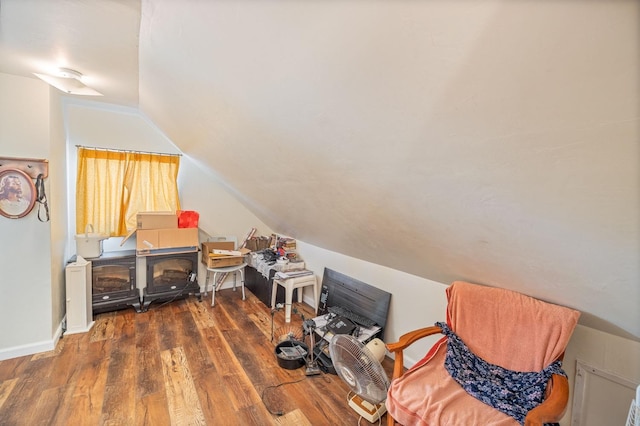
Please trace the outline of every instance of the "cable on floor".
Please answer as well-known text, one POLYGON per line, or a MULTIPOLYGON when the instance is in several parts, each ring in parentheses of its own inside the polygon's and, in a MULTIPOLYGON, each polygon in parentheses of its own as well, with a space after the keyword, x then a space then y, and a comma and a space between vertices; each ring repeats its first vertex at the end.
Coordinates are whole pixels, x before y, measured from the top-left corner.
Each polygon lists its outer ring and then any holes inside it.
MULTIPOLYGON (((261 399, 265 407, 272 415, 281 416, 285 414, 283 410, 272 410, 267 404, 265 400, 265 394, 268 390, 275 389, 281 386, 298 383, 310 377, 318 377, 316 376, 305 376, 302 378, 294 381, 284 382, 276 385, 269 386, 262 390, 261 399)), ((319 377, 323 377, 325 381, 328 379, 324 378, 324 373, 319 377)))

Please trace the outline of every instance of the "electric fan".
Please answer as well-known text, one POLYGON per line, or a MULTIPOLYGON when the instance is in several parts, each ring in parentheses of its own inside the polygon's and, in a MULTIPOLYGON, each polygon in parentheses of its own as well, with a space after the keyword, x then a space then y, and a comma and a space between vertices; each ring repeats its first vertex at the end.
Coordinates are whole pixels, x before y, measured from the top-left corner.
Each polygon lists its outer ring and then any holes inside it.
POLYGON ((640 384, 636 390, 636 397, 632 401, 626 423, 626 426, 640 426, 640 384))
POLYGON ((299 326, 294 326, 289 324, 278 328, 273 333, 275 338, 278 343, 288 340, 292 340, 301 341, 303 336, 303 329, 299 326))
POLYGON ((350 396, 352 392, 356 394, 349 398, 349 405, 359 414, 370 422, 380 421, 381 416, 386 412, 385 401, 387 396, 387 392, 390 382, 379 360, 368 348, 351 335, 337 334, 331 340, 329 347, 330 354, 333 365, 338 375, 351 389, 350 396))

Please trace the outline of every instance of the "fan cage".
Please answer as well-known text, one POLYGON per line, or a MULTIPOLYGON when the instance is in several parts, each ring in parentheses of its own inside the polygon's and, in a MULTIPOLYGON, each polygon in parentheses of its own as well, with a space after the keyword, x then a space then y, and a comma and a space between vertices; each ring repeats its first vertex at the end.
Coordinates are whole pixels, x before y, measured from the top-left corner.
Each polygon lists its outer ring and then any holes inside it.
POLYGON ((287 325, 279 327, 275 330, 273 334, 275 338, 278 343, 289 340, 301 341, 303 337, 303 331, 300 326, 287 325))
POLYGON ((330 348, 329 346, 331 358, 337 373, 344 382, 350 387, 352 391, 371 404, 378 404, 386 399, 389 384, 389 380, 382 366, 368 348, 351 335, 337 335, 332 338, 330 348))

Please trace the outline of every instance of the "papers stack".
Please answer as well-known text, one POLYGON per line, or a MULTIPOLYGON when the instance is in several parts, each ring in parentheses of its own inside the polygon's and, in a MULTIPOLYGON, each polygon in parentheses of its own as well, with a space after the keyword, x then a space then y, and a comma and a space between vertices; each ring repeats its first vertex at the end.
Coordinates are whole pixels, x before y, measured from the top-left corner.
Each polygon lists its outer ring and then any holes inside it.
POLYGON ((303 269, 305 270, 293 270, 285 272, 276 272, 275 277, 279 279, 288 279, 293 278, 310 275, 313 275, 313 272, 309 270, 303 269))

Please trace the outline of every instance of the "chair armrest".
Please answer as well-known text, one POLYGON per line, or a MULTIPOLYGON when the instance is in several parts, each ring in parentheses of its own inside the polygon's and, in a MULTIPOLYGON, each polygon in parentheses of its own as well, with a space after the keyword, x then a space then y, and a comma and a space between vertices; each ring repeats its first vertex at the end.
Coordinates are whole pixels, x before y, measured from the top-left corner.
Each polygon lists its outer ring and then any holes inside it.
POLYGON ((409 332, 401 336, 397 342, 386 344, 387 349, 395 354, 394 361, 393 379, 401 376, 403 371, 403 350, 418 340, 427 336, 443 332, 441 328, 437 326, 431 326, 409 332))
POLYGON ((546 423, 557 423, 564 414, 568 402, 569 394, 569 390, 568 379, 562 375, 553 374, 548 383, 548 387, 550 391, 543 402, 528 413, 525 419, 525 426, 540 426, 546 423))
MULTIPOLYGON (((430 326, 409 332, 401 336, 397 342, 391 343, 387 343, 386 346, 387 350, 395 354, 394 360, 393 379, 402 376, 404 369, 403 350, 418 340, 425 337, 442 332, 441 328, 437 326, 430 326)), ((394 418, 387 412, 387 426, 393 426, 396 424, 394 418)))
POLYGON ((441 328, 437 326, 431 326, 409 332, 401 336, 397 342, 391 343, 386 344, 387 348, 390 352, 394 352, 403 350, 412 344, 416 341, 427 336, 443 332, 441 328))

